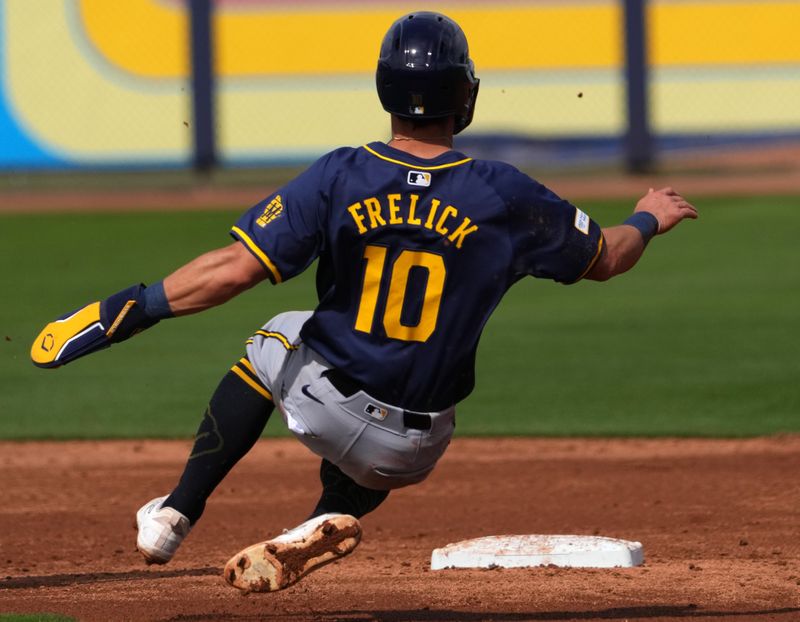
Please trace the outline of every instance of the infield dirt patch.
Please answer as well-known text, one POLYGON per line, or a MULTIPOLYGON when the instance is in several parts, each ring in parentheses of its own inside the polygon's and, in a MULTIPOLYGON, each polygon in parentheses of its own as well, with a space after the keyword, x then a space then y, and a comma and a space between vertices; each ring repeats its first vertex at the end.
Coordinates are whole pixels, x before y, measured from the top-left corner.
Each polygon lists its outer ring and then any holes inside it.
MULTIPOLYGON (((627 175, 618 170, 553 171, 546 169, 534 173, 537 179, 568 200, 575 202, 603 199, 638 199, 651 187, 672 186, 692 202, 703 196, 756 196, 797 193, 800 189, 800 141, 794 139, 753 146, 722 146, 718 149, 696 149, 664 154, 657 172, 649 175, 627 175)), ((108 174, 85 174, 84 184, 62 175, 53 179, 37 174, 0 176, 0 213, 21 213, 197 210, 226 208, 242 212, 275 190, 274 172, 269 175, 270 182, 259 180, 257 171, 238 183, 226 183, 219 181, 232 171, 219 170, 216 177, 201 178, 185 174, 171 184, 159 181, 158 172, 149 180, 136 171, 118 179, 108 174)))
POLYGON ((143 502, 172 489, 191 443, 162 441, 53 443, 0 443, 3 502, 0 512, 0 612, 58 612, 86 620, 171 620, 408 621, 637 620, 800 621, 800 436, 750 440, 604 440, 456 439, 433 475, 425 484, 394 492, 382 507, 363 519, 364 539, 353 555, 317 571, 293 587, 278 593, 245 595, 227 586, 220 575, 224 562, 240 549, 303 521, 318 494, 317 459, 295 440, 262 440, 212 496, 204 516, 169 566, 147 568, 135 550, 134 513, 143 502), (512 570, 429 570, 431 549, 481 535, 526 533, 597 534, 642 541, 645 553, 644 567, 606 570, 541 568, 512 570))

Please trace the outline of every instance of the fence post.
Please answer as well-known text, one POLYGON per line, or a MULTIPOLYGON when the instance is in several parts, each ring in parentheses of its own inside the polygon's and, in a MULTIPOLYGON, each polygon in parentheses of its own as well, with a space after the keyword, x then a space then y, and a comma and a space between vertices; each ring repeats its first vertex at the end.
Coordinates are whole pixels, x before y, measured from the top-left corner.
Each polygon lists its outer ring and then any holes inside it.
POLYGON ((215 134, 213 52, 212 16, 213 0, 192 0, 186 4, 190 12, 190 36, 191 70, 194 148, 193 155, 194 168, 199 172, 210 172, 215 166, 217 162, 215 134))
POLYGON ((627 170, 632 173, 645 173, 652 170, 654 162, 654 146, 649 120, 648 97, 648 75, 646 7, 647 0, 624 0, 625 64, 628 127, 625 139, 625 153, 627 170))

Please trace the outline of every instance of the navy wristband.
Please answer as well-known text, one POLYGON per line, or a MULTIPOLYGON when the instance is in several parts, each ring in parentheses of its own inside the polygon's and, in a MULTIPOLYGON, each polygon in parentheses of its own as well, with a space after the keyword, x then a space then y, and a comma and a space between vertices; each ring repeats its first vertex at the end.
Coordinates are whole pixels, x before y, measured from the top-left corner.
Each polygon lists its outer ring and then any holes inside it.
POLYGON ((658 232, 659 224, 657 218, 651 213, 645 211, 641 211, 635 213, 626 219, 623 224, 635 227, 641 233, 645 246, 658 232))
POLYGON ((144 313, 150 318, 156 320, 170 318, 174 316, 167 300, 162 280, 145 288, 143 292, 144 304, 144 313))

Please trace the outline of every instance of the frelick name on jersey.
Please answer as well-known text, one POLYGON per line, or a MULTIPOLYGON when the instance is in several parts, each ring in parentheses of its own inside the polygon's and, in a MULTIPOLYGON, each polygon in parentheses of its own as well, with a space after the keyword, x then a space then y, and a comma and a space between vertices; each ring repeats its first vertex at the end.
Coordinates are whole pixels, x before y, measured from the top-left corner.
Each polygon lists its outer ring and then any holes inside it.
POLYGON ((370 197, 350 205, 347 209, 356 225, 358 232, 362 235, 373 229, 396 225, 411 225, 437 232, 460 249, 466 237, 478 230, 478 226, 473 224, 469 217, 460 218, 458 209, 450 204, 443 207, 441 199, 433 198, 426 204, 419 204, 419 195, 411 193, 407 194, 389 194, 382 198, 370 197))

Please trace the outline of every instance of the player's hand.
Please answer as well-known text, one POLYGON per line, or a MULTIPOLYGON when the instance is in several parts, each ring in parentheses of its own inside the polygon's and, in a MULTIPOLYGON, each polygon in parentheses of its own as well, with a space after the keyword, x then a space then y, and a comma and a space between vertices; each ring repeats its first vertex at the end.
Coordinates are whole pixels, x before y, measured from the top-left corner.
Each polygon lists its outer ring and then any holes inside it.
POLYGON ((696 208, 670 187, 657 190, 649 189, 648 193, 638 201, 634 212, 645 211, 654 215, 659 222, 658 234, 666 233, 684 219, 696 219, 698 215, 696 208))
POLYGON ((56 368, 88 354, 108 347, 113 344, 127 339, 139 332, 156 324, 160 319, 148 316, 144 309, 145 305, 143 284, 138 284, 121 291, 101 301, 96 301, 64 315, 47 325, 34 340, 31 349, 31 358, 34 365, 43 368, 56 368))

